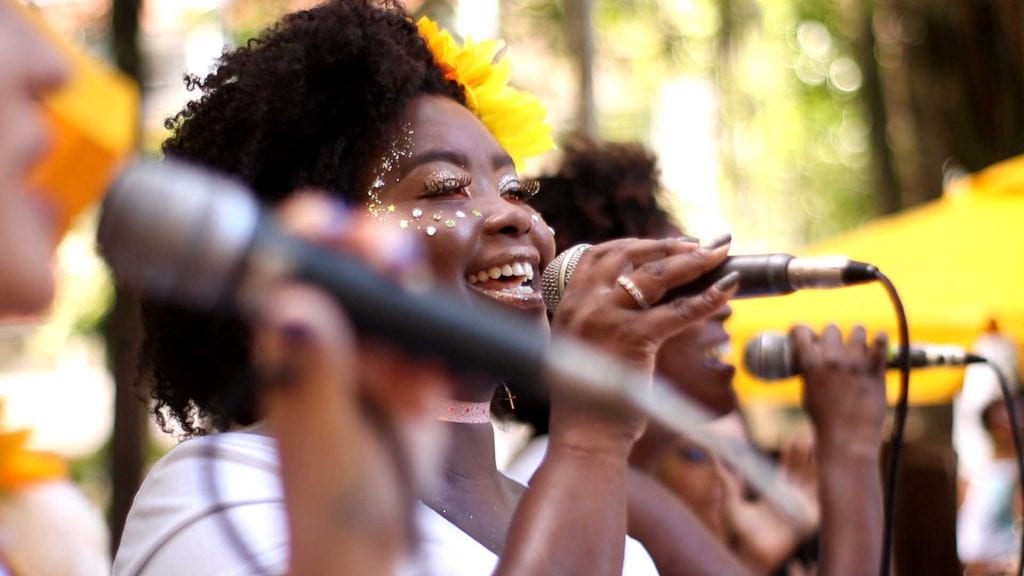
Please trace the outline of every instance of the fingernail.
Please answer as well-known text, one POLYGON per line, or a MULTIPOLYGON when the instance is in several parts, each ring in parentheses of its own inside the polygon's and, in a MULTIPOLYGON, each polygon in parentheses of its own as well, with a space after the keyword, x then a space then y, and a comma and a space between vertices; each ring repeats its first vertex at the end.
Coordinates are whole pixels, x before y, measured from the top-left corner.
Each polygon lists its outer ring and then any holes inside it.
POLYGON ((689 243, 699 243, 699 239, 693 236, 686 235, 682 235, 678 238, 680 242, 689 243))
POLYGON ((730 290, 734 287, 738 285, 740 278, 740 273, 734 270, 716 281, 711 287, 720 292, 725 292, 730 290))
POLYGON ((703 247, 712 250, 716 249, 730 243, 732 239, 731 233, 725 233, 704 244, 703 247))
POLYGON ((290 347, 297 348, 306 346, 312 339, 312 333, 308 326, 296 323, 285 323, 279 330, 282 339, 285 344, 290 347))

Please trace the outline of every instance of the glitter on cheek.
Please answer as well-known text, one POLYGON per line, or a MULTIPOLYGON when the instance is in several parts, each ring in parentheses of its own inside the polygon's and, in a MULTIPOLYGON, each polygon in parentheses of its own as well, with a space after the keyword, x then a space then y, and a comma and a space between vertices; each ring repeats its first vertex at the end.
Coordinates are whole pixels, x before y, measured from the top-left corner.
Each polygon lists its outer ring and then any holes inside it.
POLYGON ((482 214, 478 209, 474 209, 473 211, 472 209, 472 214, 476 217, 481 217, 482 215, 482 214))
POLYGON ((423 213, 422 209, 418 208, 414 208, 411 213, 413 218, 418 219, 422 217, 423 213))
MULTIPOLYGON (((385 184, 385 177, 398 168, 403 158, 412 157, 413 137, 414 132, 410 124, 406 124, 393 141, 381 159, 377 167, 373 172, 373 177, 370 188, 367 192, 368 206, 369 213, 374 217, 380 219, 386 219, 388 215, 395 212, 394 205, 384 206, 384 200, 382 194, 385 184)), ((395 175, 395 184, 400 180, 395 175)))
POLYGON ((456 217, 461 219, 466 217, 466 215, 463 211, 459 210, 455 212, 456 217))
POLYGON ((453 220, 450 219, 445 221, 445 226, 448 228, 454 228, 456 224, 457 223, 453 220))
POLYGON ((437 233, 437 229, 433 226, 427 226, 425 230, 426 234, 429 236, 433 236, 437 233))

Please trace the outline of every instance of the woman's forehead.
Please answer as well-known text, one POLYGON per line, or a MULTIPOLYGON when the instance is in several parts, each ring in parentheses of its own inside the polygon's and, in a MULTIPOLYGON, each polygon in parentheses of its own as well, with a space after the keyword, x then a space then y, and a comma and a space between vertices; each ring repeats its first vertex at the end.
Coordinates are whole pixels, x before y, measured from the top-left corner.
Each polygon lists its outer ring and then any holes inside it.
POLYGON ((481 121, 466 107, 450 98, 433 95, 423 95, 413 99, 401 115, 399 135, 409 135, 413 153, 440 150, 456 151, 468 156, 506 154, 481 121))

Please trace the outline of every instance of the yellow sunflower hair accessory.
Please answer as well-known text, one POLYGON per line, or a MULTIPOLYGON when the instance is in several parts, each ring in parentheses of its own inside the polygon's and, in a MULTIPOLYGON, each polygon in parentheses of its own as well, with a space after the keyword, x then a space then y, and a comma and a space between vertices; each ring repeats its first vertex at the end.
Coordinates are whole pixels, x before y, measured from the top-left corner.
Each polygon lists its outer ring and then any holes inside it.
POLYGON ((523 159, 555 148, 551 126, 546 122, 547 110, 536 96, 509 86, 511 71, 510 63, 503 58, 504 42, 497 40, 476 42, 468 38, 461 47, 450 33, 440 28, 437 23, 424 16, 417 23, 418 30, 433 54, 436 63, 444 70, 446 79, 455 81, 463 88, 468 107, 484 124, 520 168, 523 159))

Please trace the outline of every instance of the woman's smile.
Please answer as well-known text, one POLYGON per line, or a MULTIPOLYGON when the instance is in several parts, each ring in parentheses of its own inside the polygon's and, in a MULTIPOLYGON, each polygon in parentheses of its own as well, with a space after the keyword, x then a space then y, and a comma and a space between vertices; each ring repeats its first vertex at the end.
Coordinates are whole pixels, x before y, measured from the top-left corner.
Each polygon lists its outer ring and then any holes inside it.
POLYGON ((545 306, 540 291, 535 289, 535 271, 539 266, 539 257, 536 253, 525 254, 520 250, 504 254, 472 268, 466 275, 466 281, 473 290, 499 302, 521 308, 532 308, 545 306))

